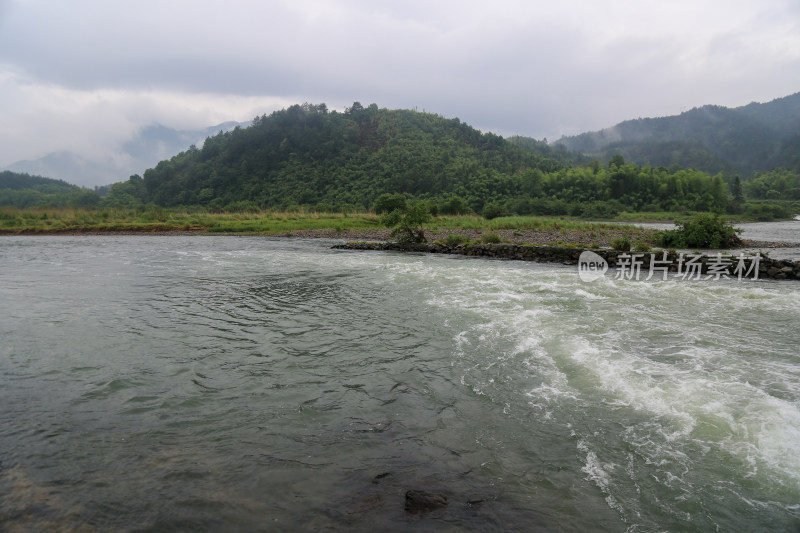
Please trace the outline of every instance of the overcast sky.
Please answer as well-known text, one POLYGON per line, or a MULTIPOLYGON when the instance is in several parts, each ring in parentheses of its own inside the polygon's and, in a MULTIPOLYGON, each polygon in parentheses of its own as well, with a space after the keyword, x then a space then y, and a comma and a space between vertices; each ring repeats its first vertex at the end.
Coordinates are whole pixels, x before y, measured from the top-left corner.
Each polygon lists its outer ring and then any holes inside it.
POLYGON ((0 0, 0 167, 22 159, 32 159, 63 149, 88 157, 112 156, 138 129, 154 122, 179 129, 200 128, 231 120, 244 121, 298 102, 325 103, 332 109, 343 109, 354 101, 390 108, 414 108, 460 119, 482 130, 550 139, 602 128, 630 118, 670 115, 709 103, 735 107, 754 101, 764 102, 800 91, 800 2, 794 0, 561 0, 549 2, 505 0, 484 1, 252 0, 205 1, 201 0, 0 0))

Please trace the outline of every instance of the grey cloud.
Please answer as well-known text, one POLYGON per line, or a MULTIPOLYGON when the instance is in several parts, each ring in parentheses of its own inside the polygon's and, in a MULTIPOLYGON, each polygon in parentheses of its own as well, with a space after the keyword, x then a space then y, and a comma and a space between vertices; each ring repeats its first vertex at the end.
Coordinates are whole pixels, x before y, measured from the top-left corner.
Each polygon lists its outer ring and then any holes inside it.
MULTIPOLYGON (((180 106, 173 116, 193 125, 212 114, 215 99, 242 98, 241 116, 214 117, 213 121, 252 119, 254 101, 325 102, 332 107, 347 106, 355 100, 387 107, 417 108, 457 117, 483 130, 551 138, 609 126, 623 119, 676 113, 685 108, 706 104, 741 105, 753 100, 763 101, 795 92, 800 86, 800 39, 798 6, 790 0, 777 0, 756 4, 748 0, 652 2, 613 0, 603 4, 582 0, 547 3, 505 0, 492 3, 455 1, 378 3, 364 0, 310 1, 153 2, 147 1, 0 2, 0 83, 4 72, 14 72, 29 84, 91 96, 107 89, 127 94, 117 98, 136 108, 138 93, 182 93, 202 107, 180 106)), ((28 112, 0 108, 0 119, 47 115, 32 108, 28 112)), ((148 105, 138 126, 164 119, 154 115, 168 106, 148 105)), ((35 107, 35 99, 21 97, 29 90, 17 83, 18 101, 35 107)), ((0 149, 0 165, 11 156, 0 149)), ((86 114, 98 106, 82 106, 86 114)))

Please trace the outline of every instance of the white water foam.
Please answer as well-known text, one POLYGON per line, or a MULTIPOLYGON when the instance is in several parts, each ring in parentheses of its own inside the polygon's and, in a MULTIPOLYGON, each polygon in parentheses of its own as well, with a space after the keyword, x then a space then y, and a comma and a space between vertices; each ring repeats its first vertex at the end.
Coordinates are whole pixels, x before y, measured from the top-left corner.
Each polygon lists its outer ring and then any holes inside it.
POLYGON ((608 504, 633 524, 640 509, 640 489, 659 492, 661 510, 681 521, 696 515, 682 509, 681 500, 691 510, 692 493, 722 499, 726 483, 750 483, 762 488, 742 492, 741 501, 750 500, 754 508, 793 494, 800 496, 800 365, 789 328, 800 319, 800 292, 793 286, 764 282, 621 281, 606 277, 590 284, 582 283, 574 270, 467 261, 408 268, 402 275, 419 276, 434 284, 426 303, 447 314, 453 333, 455 363, 464 385, 515 411, 521 399, 538 421, 570 428, 577 439, 584 478, 602 491, 608 504), (603 419, 593 421, 584 411, 603 419))

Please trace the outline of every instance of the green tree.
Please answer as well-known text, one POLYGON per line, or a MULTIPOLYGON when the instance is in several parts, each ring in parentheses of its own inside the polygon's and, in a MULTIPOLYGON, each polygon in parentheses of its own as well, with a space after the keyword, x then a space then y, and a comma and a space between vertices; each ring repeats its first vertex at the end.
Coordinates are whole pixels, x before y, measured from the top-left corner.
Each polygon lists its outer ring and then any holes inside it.
POLYGON ((738 203, 742 203, 744 200, 742 185, 740 179, 740 177, 736 174, 733 184, 731 188, 732 190, 732 194, 734 202, 738 203))
POLYGON ((396 210, 406 211, 406 199, 404 195, 399 193, 392 194, 384 193, 376 199, 373 205, 373 211, 377 214, 389 213, 396 210))
POLYGON ((422 202, 414 202, 409 205, 405 211, 398 209, 386 214, 381 218, 381 222, 387 227, 394 228, 390 236, 401 243, 423 243, 427 242, 424 231, 423 225, 431 220, 430 213, 426 204, 422 202))
POLYGON ((625 165, 625 161, 623 156, 619 154, 615 154, 609 159, 608 166, 609 169, 615 166, 618 168, 620 168, 625 165))
POLYGON ((489 220, 500 217, 509 215, 504 207, 497 202, 490 202, 485 205, 482 214, 485 219, 489 220))
POLYGON ((458 196, 453 196, 439 206, 439 211, 443 214, 455 215, 468 214, 470 211, 468 204, 464 199, 458 196))

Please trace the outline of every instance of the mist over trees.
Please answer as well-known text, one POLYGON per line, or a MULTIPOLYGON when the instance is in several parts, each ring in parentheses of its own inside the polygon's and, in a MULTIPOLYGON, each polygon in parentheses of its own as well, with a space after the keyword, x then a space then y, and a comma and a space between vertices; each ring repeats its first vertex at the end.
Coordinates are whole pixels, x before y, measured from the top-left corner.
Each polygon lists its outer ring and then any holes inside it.
POLYGON ((734 109, 712 105, 695 108, 675 116, 629 120, 607 129, 559 139, 555 145, 606 161, 614 154, 621 154, 627 160, 644 165, 693 168, 715 173, 738 174, 748 178, 758 173, 781 167, 800 174, 800 92, 765 103, 753 103, 734 109))

